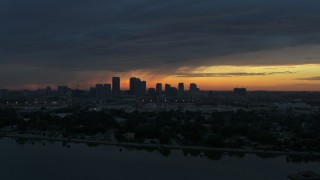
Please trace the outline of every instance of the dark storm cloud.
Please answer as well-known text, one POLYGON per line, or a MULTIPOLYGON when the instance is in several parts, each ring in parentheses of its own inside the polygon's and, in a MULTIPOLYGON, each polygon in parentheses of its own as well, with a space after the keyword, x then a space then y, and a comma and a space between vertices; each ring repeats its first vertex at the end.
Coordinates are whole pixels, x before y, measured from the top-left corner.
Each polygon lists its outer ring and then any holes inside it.
MULTIPOLYGON (((163 73, 171 73, 182 66, 220 65, 231 64, 235 65, 268 64, 291 64, 320 63, 318 58, 294 59, 284 59, 283 61, 257 62, 251 59, 245 60, 229 60, 219 61, 215 59, 223 56, 255 51, 277 49, 286 47, 306 45, 318 45, 320 41, 320 2, 315 0, 176 0, 67 0, 0 0, 0 64, 3 68, 17 65, 28 68, 23 68, 16 74, 17 78, 29 78, 25 76, 17 76, 34 68, 42 69, 41 72, 57 72, 55 76, 60 76, 65 79, 72 78, 72 72, 103 70, 120 71, 125 71, 137 69, 158 69, 163 73)), ((16 73, 14 68, 9 73, 16 73)))
POLYGON ((229 77, 246 76, 265 76, 279 74, 293 74, 297 72, 286 71, 282 71, 284 72, 270 72, 266 73, 266 72, 257 73, 239 72, 220 73, 190 73, 186 72, 182 73, 176 73, 175 76, 180 77, 229 77))

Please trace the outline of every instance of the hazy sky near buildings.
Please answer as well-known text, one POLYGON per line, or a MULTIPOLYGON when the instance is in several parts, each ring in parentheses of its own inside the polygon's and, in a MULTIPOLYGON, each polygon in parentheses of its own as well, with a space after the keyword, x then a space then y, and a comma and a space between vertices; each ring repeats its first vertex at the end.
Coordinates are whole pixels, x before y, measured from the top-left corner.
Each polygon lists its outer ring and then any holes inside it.
POLYGON ((233 86, 247 86, 253 89, 320 90, 320 22, 320 1, 315 0, 157 0, 28 0, 0 0, 0 87, 34 87, 46 85, 67 84, 81 83, 85 88, 89 83, 108 82, 113 74, 126 78, 130 76, 139 76, 153 83, 157 81, 168 81, 174 83, 178 81, 196 81, 207 89, 227 89, 233 86), (220 82, 222 78, 224 83, 220 82))

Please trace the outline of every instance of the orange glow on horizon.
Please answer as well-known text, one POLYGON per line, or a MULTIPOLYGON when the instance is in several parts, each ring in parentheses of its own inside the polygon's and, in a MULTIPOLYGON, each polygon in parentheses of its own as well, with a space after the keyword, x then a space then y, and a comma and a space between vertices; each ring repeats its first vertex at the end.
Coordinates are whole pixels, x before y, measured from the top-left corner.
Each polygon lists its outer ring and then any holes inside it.
MULTIPOLYGON (((141 71, 117 74, 121 79, 121 90, 129 90, 129 77, 137 77, 143 80, 147 81, 147 88, 154 87, 159 82, 163 84, 163 88, 166 83, 170 84, 174 87, 178 87, 178 83, 183 82, 185 85, 185 89, 188 90, 190 83, 196 83, 201 90, 231 90, 235 87, 244 87, 250 90, 264 90, 287 91, 320 91, 320 80, 315 79, 313 80, 308 78, 316 77, 320 76, 320 64, 308 64, 304 65, 280 66, 219 66, 199 67, 191 69, 189 68, 182 68, 177 70, 176 73, 170 75, 156 76, 150 71, 141 71)), ((79 89, 88 89, 96 84, 102 84, 109 83, 111 84, 112 72, 108 72, 108 74, 101 73, 96 76, 90 76, 91 80, 84 80, 80 83, 65 83, 71 88, 79 87, 79 89)), ((16 86, 4 87, 10 89, 27 89, 34 90, 51 86, 54 90, 58 84, 50 83, 52 84, 38 84, 34 83, 21 86, 16 86)))
MULTIPOLYGON (((185 89, 188 89, 190 83, 195 83, 203 90, 231 90, 235 87, 245 87, 251 90, 265 90, 288 91, 320 91, 320 81, 312 80, 302 80, 302 78, 307 78, 320 76, 320 66, 317 64, 308 64, 306 65, 278 66, 223 66, 201 67, 187 71, 187 75, 193 76, 193 74, 200 75, 204 74, 204 75, 212 73, 212 74, 217 76, 209 77, 180 77, 176 75, 169 75, 165 77, 161 77, 158 79, 148 78, 148 76, 140 77, 142 79, 147 81, 147 87, 155 87, 156 83, 160 81, 163 85, 167 82, 176 88, 181 81, 185 84, 185 89), (245 73, 249 75, 228 75, 231 74, 238 74, 245 73)), ((128 90, 129 78, 122 80, 122 88, 128 90)))

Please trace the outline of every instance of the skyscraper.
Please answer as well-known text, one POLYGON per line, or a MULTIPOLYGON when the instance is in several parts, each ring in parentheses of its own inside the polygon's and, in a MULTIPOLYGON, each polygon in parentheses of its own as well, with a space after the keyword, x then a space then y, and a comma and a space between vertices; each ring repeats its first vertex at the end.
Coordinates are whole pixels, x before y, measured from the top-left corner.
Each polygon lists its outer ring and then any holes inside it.
POLYGON ((165 94, 168 95, 170 90, 171 86, 170 84, 165 84, 165 94))
POLYGON ((146 81, 141 81, 141 83, 139 95, 145 95, 146 93, 147 85, 146 81))
POLYGON ((95 92, 96 98, 101 98, 99 99, 103 98, 104 94, 104 89, 103 84, 96 84, 95 92))
POLYGON ((144 80, 143 84, 139 78, 131 77, 130 80, 130 94, 138 96, 144 95, 142 94, 146 92, 146 87, 143 86, 146 86, 146 82, 144 80), (145 89, 144 91, 142 90, 145 89))
POLYGON ((94 87, 90 87, 90 97, 96 97, 96 88, 94 87))
POLYGON ((113 77, 112 80, 112 94, 114 95, 118 95, 120 92, 121 91, 120 86, 120 77, 113 77))
POLYGON ((52 90, 50 86, 46 87, 46 91, 45 89, 46 93, 46 96, 51 96, 52 94, 52 90))
POLYGON ((195 97, 196 99, 199 95, 200 90, 195 83, 191 83, 190 86, 190 90, 189 88, 190 94, 190 96, 192 100, 193 101, 195 97))
POLYGON ((111 88, 111 84, 104 84, 103 87, 103 98, 105 99, 109 99, 111 96, 111 91, 112 93, 111 88))
POLYGON ((109 99, 111 96, 111 84, 96 84, 95 92, 96 98, 103 99, 109 99))
POLYGON ((58 86, 58 93, 59 97, 62 97, 67 96, 69 89, 67 86, 58 86))
POLYGON ((129 88, 130 94, 135 94, 135 91, 137 83, 137 78, 133 77, 131 77, 130 80, 130 87, 129 88))
POLYGON ((157 83, 156 86, 156 93, 158 96, 162 94, 162 83, 157 83))
POLYGON ((167 97, 176 97, 178 95, 178 91, 177 88, 173 87, 171 87, 167 90, 168 92, 166 94, 167 97))
POLYGON ((190 88, 189 89, 190 93, 196 93, 198 88, 197 89, 197 85, 194 83, 190 83, 190 88))
POLYGON ((179 97, 183 97, 184 95, 184 83, 179 83, 178 86, 178 95, 179 97))

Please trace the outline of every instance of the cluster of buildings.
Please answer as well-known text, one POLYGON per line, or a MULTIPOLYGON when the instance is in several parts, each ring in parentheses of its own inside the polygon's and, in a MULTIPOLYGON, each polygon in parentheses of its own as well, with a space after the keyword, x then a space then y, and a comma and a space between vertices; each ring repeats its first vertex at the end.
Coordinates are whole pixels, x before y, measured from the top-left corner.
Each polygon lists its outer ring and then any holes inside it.
MULTIPOLYGON (((0 103, 4 104, 17 103, 16 104, 29 102, 30 105, 33 102, 39 103, 52 102, 63 102, 67 103, 72 102, 76 102, 84 100, 104 102, 116 102, 121 104, 125 104, 137 102, 137 98, 141 102, 147 103, 148 102, 181 102, 185 103, 192 102, 212 103, 221 98, 225 101, 224 94, 219 96, 219 92, 207 91, 200 91, 200 90, 196 83, 191 83, 187 86, 181 82, 174 86, 168 83, 156 83, 154 87, 147 86, 147 82, 137 77, 131 77, 129 80, 129 89, 125 90, 121 89, 121 81, 120 77, 112 77, 111 83, 97 84, 88 90, 81 90, 77 87, 73 88, 63 85, 58 86, 57 89, 53 89, 49 86, 45 88, 33 91, 27 90, 14 91, 12 90, 0 89, 0 103), (215 95, 215 100, 212 99, 215 95)), ((233 95, 246 95, 246 88, 235 88, 233 95)), ((228 94, 227 97, 231 97, 228 94)))
POLYGON ((184 83, 178 83, 176 87, 166 83, 156 83, 154 87, 147 86, 147 82, 135 77, 129 78, 129 89, 121 89, 121 81, 120 77, 112 77, 112 83, 101 84, 97 84, 88 90, 80 90, 77 88, 72 89, 67 86, 58 86, 56 90, 49 87, 33 91, 27 90, 22 90, 16 91, 12 90, 0 89, 0 108, 8 106, 34 110, 44 107, 49 108, 60 108, 75 104, 80 104, 84 107, 89 107, 96 112, 103 109, 112 109, 116 110, 123 109, 127 112, 131 112, 135 110, 149 112, 155 111, 170 110, 198 111, 210 114, 213 111, 226 112, 242 110, 247 111, 261 111, 278 110, 282 112, 291 111, 300 114, 306 114, 319 111, 320 103, 320 92, 283 92, 261 91, 253 91, 247 92, 246 88, 234 88, 233 91, 201 91, 195 83, 189 83, 187 88, 184 83))
POLYGON ((96 86, 90 88, 90 95, 91 97, 95 97, 101 99, 109 99, 113 96, 117 96, 120 95, 121 90, 120 87, 120 77, 113 77, 112 80, 112 84, 96 84, 96 86))
MULTIPOLYGON (((89 93, 83 90, 73 89, 68 88, 70 87, 64 86, 57 86, 57 95, 60 97, 66 97, 70 96, 75 97, 90 97, 100 99, 109 99, 113 97, 118 97, 123 94, 127 95, 131 95, 137 97, 151 97, 153 98, 162 96, 174 98, 177 97, 182 98, 188 95, 186 94, 195 96, 200 93, 200 89, 198 88, 197 84, 193 83, 190 84, 188 93, 185 89, 184 83, 179 83, 177 88, 168 84, 157 83, 155 87, 147 88, 147 82, 140 79, 136 77, 131 77, 129 80, 129 91, 121 91, 120 82, 120 77, 112 77, 112 84, 97 84, 93 87, 90 88, 89 93)), ((44 94, 47 95, 53 94, 52 93, 51 87, 47 87, 44 94)))
POLYGON ((234 88, 234 94, 241 95, 246 95, 247 91, 246 88, 234 88))
POLYGON ((39 89, 35 91, 21 90, 23 91, 11 91, 4 89, 0 89, 0 98, 3 97, 48 97, 71 98, 93 98, 103 100, 108 100, 113 97, 117 97, 130 96, 140 98, 157 98, 162 97, 174 99, 181 98, 179 99, 189 96, 195 97, 200 94, 200 90, 197 85, 198 84, 192 83, 189 86, 189 91, 186 91, 184 83, 179 83, 177 87, 172 86, 172 85, 167 83, 163 84, 158 82, 155 87, 147 88, 147 82, 140 79, 136 77, 131 77, 129 80, 129 90, 121 91, 121 81, 120 77, 112 77, 112 83, 101 84, 97 84, 88 90, 81 90, 77 88, 71 88, 67 86, 62 85, 58 86, 56 90, 54 90, 49 86, 43 89, 39 89))
MULTIPOLYGON (((129 91, 131 95, 134 95, 139 97, 147 95, 147 96, 151 97, 155 97, 160 96, 164 94, 168 97, 184 97, 186 94, 184 83, 180 83, 178 84, 178 88, 171 86, 171 84, 164 84, 164 89, 162 83, 157 83, 155 88, 150 87, 147 91, 147 82, 145 81, 141 81, 139 78, 133 77, 131 78, 130 79, 130 89, 129 91)), ((189 92, 191 94, 195 94, 200 93, 200 90, 195 83, 191 83, 190 85, 189 92)))

